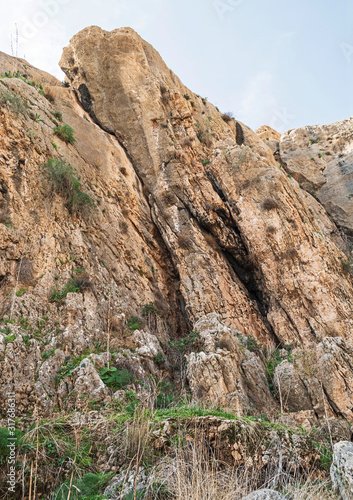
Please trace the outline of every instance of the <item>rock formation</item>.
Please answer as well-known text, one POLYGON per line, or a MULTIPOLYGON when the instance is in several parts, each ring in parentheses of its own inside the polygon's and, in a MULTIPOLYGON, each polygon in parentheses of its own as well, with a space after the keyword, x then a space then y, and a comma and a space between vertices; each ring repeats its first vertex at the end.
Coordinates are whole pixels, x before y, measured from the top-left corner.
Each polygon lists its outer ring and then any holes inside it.
POLYGON ((71 404, 78 405, 81 395, 104 402, 112 398, 98 374, 106 365, 131 372, 136 380, 147 382, 149 376, 180 381, 179 362, 170 344, 184 348, 187 379, 193 398, 219 403, 236 411, 274 414, 285 410, 299 420, 306 411, 314 418, 339 417, 352 422, 353 397, 349 384, 353 378, 351 334, 353 326, 353 291, 349 252, 341 228, 349 233, 351 221, 349 196, 335 196, 342 182, 349 184, 349 121, 329 126, 288 132, 282 137, 267 126, 257 132, 223 114, 205 99, 188 90, 163 61, 158 53, 129 27, 107 32, 95 26, 80 31, 64 50, 60 65, 66 75, 66 85, 23 61, 0 53, 0 96, 0 239, 1 355, 0 400, 4 402, 6 391, 16 391, 19 412, 27 412, 39 404, 45 415, 71 404), (88 213, 73 208, 62 187, 55 190, 47 168, 53 160, 74 174, 78 195, 95 203, 88 213), (75 131, 72 141, 59 132, 64 123, 75 131), (192 330, 197 337, 197 350, 188 336, 192 330))
POLYGON ((339 494, 342 500, 350 500, 353 496, 353 446, 351 442, 346 441, 342 441, 334 445, 334 453, 333 462, 331 466, 331 476, 334 487, 339 494))
POLYGON ((282 136, 280 142, 280 156, 286 169, 305 189, 316 197, 339 227, 351 238, 353 234, 353 170, 352 166, 353 154, 353 117, 343 121, 321 126, 308 126, 289 131, 282 136))

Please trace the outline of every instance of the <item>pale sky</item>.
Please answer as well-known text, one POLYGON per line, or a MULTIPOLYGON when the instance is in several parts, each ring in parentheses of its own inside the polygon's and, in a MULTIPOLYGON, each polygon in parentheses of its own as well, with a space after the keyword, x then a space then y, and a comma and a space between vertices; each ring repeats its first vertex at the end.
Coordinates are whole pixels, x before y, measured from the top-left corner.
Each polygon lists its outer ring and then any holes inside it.
MULTIPOLYGON (((15 35, 15 22, 18 26, 19 34, 18 56, 24 57, 32 64, 55 75, 62 80, 64 75, 57 65, 63 48, 74 34, 87 26, 96 25, 108 31, 129 25, 158 50, 168 65, 191 90, 207 98, 224 112, 232 111, 235 117, 254 129, 264 124, 270 125, 281 132, 304 125, 322 124, 345 119, 353 114, 353 0, 285 0, 40 0, 11 0, 0 20, 0 50, 11 54, 11 33, 15 35)), ((12 51, 16 52, 15 40, 12 51)))

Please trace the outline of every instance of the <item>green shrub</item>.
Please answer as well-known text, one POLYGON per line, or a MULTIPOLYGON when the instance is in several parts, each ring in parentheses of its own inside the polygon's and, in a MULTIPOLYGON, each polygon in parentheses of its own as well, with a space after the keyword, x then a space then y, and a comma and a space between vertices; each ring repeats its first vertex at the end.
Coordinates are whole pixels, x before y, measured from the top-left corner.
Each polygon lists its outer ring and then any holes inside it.
POLYGON ((54 133, 61 139, 65 142, 68 143, 72 144, 76 142, 76 140, 73 136, 74 132, 73 128, 66 124, 62 125, 58 125, 58 126, 54 128, 54 133))
POLYGON ((259 352, 261 349, 261 344, 259 344, 255 338, 250 335, 249 335, 246 340, 245 347, 251 352, 259 352))
POLYGON ((230 112, 226 113, 225 113, 221 115, 221 117, 224 121, 228 123, 232 121, 233 119, 233 114, 230 112))
POLYGON ((121 389, 125 387, 133 382, 133 376, 131 372, 126 369, 121 370, 117 370, 117 368, 114 367, 110 368, 105 368, 100 371, 100 375, 102 380, 109 388, 116 390, 121 389))
POLYGON ((331 446, 327 445, 327 446, 318 443, 314 446, 318 449, 320 456, 320 463, 323 469, 325 469, 329 471, 333 460, 333 452, 331 446))
POLYGON ((12 342, 16 339, 16 335, 14 334, 10 334, 12 335, 9 335, 4 338, 5 344, 12 342))
MULTIPOLYGON (((52 113, 55 118, 61 122, 63 121, 62 113, 58 111, 54 111, 56 112, 52 112, 52 113)), ((68 125, 67 126, 68 128, 68 125)))
POLYGON ((158 353, 155 357, 154 359, 154 363, 158 365, 165 363, 165 359, 162 353, 158 353))
POLYGON ((123 500, 141 500, 145 498, 146 493, 146 489, 140 489, 135 492, 135 488, 133 489, 124 495, 123 500))
POLYGON ((42 356, 42 360, 44 361, 50 357, 51 356, 55 354, 56 348, 53 348, 49 351, 43 352, 42 356))
POLYGON ((28 106, 22 101, 20 97, 11 93, 7 91, 2 91, 0 94, 0 105, 3 106, 7 104, 8 104, 9 108, 15 115, 24 114, 28 106))
POLYGON ((175 388, 174 388, 173 384, 167 381, 163 381, 159 384, 158 389, 158 391, 156 399, 154 405, 156 409, 166 408, 170 406, 174 401, 175 388))
POLYGON ((130 330, 136 330, 140 328, 142 324, 142 322, 140 318, 136 316, 133 316, 128 320, 127 325, 130 330))
POLYGON ((189 335, 185 337, 178 341, 169 341, 169 344, 171 347, 176 349, 183 354, 185 353, 186 349, 191 350, 199 350, 200 346, 200 335, 198 331, 197 330, 193 330, 189 335))
POLYGON ((50 159, 44 166, 48 175, 52 191, 60 195, 64 198, 66 207, 70 213, 86 213, 87 211, 91 211, 94 206, 94 200, 80 189, 81 184, 77 178, 74 169, 68 163, 55 159, 50 159))
POLYGON ((85 279, 79 279, 73 278, 66 284, 64 286, 61 290, 56 287, 52 290, 49 300, 53 302, 62 302, 66 297, 68 293, 77 293, 81 292, 89 286, 90 286, 90 282, 85 279))
POLYGON ((160 315, 160 311, 158 309, 153 303, 149 303, 144 306, 142 312, 143 317, 147 317, 150 315, 160 315))
MULTIPOLYGON (((106 473, 97 474, 89 473, 84 475, 81 479, 74 480, 71 490, 70 500, 100 500, 106 498, 105 495, 98 493, 103 490, 112 477, 112 473, 104 474, 106 473)), ((70 488, 70 479, 62 483, 52 498, 55 500, 67 500, 70 488)))
POLYGON ((283 360, 280 354, 280 350, 276 349, 272 354, 270 358, 266 362, 266 375, 267 379, 270 389, 273 389, 274 375, 276 367, 280 364, 283 360))

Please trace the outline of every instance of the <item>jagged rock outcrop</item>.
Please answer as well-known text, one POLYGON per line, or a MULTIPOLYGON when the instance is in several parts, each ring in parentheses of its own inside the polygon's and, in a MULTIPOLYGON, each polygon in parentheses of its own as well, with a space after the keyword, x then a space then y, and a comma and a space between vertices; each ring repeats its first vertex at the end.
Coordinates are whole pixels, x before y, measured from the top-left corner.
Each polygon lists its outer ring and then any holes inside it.
MULTIPOLYGON (((0 82, 0 294, 2 319, 0 341, 1 358, 0 401, 8 390, 17 392, 20 412, 30 411, 39 403, 47 413, 72 397, 74 406, 81 390, 104 401, 109 395, 99 381, 96 356, 113 350, 112 368, 128 369, 144 382, 149 375, 175 377, 175 365, 168 357, 168 340, 185 336, 197 324, 203 344, 201 353, 189 353, 187 369, 192 393, 244 411, 251 402, 258 408, 279 407, 269 389, 264 358, 242 347, 240 338, 233 337, 236 330, 266 346, 269 342, 317 351, 323 360, 328 338, 339 337, 346 347, 353 327, 352 278, 345 267, 345 245, 339 230, 320 203, 290 178, 273 156, 274 146, 265 142, 279 140, 274 131, 263 129, 259 136, 238 121, 226 119, 214 106, 185 87, 167 67, 157 52, 128 27, 108 32, 92 26, 78 33, 64 50, 60 64, 66 74, 68 87, 19 59, 0 54, 0 68, 8 73, 0 82), (60 193, 53 192, 45 165, 51 159, 71 164, 79 179, 82 191, 94 201, 95 208, 89 215, 72 211, 60 193), (73 127, 75 142, 64 142, 54 131, 62 122, 73 127), (72 371, 62 368, 73 362, 72 371)), ((331 380, 312 377, 309 388, 292 369, 289 379, 301 380, 297 395, 309 394, 299 403, 296 396, 286 402, 292 412, 314 408, 318 416, 323 415, 312 395, 322 382, 332 414, 350 419, 351 394, 340 374, 331 380)), ((331 362, 350 371, 350 363, 333 348, 331 362)))
POLYGON ((335 444, 333 448, 333 462, 330 469, 332 482, 335 490, 343 500, 351 500, 353 497, 353 446, 352 442, 342 441, 335 444))
POLYGON ((181 288, 189 318, 195 320, 216 309, 224 320, 232 320, 240 330, 263 338, 271 334, 268 323, 281 341, 289 343, 295 340, 322 339, 330 329, 345 335, 352 323, 350 298, 351 280, 346 281, 341 270, 340 253, 330 237, 334 229, 327 217, 314 218, 306 201, 306 196, 295 182, 287 178, 274 161, 270 149, 246 127, 240 124, 243 134, 243 145, 237 145, 235 123, 225 123, 215 107, 188 91, 165 65, 157 52, 131 29, 120 29, 109 33, 92 26, 75 35, 64 52, 60 64, 78 95, 90 96, 89 106, 83 103, 96 121, 117 138, 124 147, 147 193, 152 216, 167 246, 180 278, 181 288))
POLYGON ((241 414, 252 406, 260 412, 274 415, 279 408, 270 391, 266 378, 266 370, 262 359, 243 346, 241 333, 226 327, 215 312, 204 317, 195 324, 195 328, 199 335, 199 352, 193 352, 187 356, 187 374, 192 394, 196 398, 230 408, 241 414))
POLYGON ((280 145, 280 155, 287 171, 309 192, 315 195, 333 219, 346 233, 351 238, 353 233, 353 116, 349 119, 327 125, 308 126, 286 132, 281 138, 280 145))
POLYGON ((303 410, 313 410, 316 416, 320 418, 342 417, 353 423, 352 397, 353 369, 352 362, 353 346, 341 338, 334 338, 328 337, 316 345, 312 345, 310 349, 298 347, 291 352, 291 361, 285 360, 276 367, 274 377, 274 384, 279 393, 284 409, 291 412, 297 412, 303 410))

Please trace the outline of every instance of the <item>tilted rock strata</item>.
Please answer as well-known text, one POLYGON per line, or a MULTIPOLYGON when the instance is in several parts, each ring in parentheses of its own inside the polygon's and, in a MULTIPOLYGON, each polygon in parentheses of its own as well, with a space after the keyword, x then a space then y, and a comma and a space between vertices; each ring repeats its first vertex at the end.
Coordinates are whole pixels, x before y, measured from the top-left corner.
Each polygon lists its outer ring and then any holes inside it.
POLYGON ((280 145, 280 156, 290 174, 310 192, 314 193, 317 198, 338 225, 344 229, 347 235, 352 236, 353 230, 353 116, 349 119, 327 125, 302 127, 285 133, 281 138, 280 145))
MULTIPOLYGON (((39 402, 46 413, 65 404, 75 405, 81 392, 103 401, 113 396, 98 381, 104 352, 114 350, 111 367, 130 370, 137 379, 147 383, 149 376, 177 378, 174 362, 168 359, 168 340, 185 336, 196 325, 200 330, 203 352, 189 354, 187 365, 190 387, 194 396, 216 401, 245 413, 249 405, 277 410, 279 405, 268 388, 264 358, 243 349, 235 330, 266 345, 272 342, 319 349, 327 337, 339 337, 348 346, 353 324, 352 279, 342 267, 344 243, 337 228, 318 201, 299 187, 275 161, 271 148, 241 122, 222 120, 222 114, 210 103, 189 91, 164 63, 158 53, 132 30, 125 28, 108 33, 94 26, 77 34, 64 51, 61 64, 70 83, 71 89, 21 60, 1 54, 0 67, 40 81, 44 96, 24 78, 1 78, 0 93, 18 97, 29 106, 17 114, 8 100, 0 107, 0 291, 2 316, 0 397, 3 402, 6 391, 17 392, 20 412, 30 411, 39 402), (90 218, 69 213, 61 196, 52 194, 43 165, 52 157, 72 164, 80 179, 82 190, 96 202, 90 218), (60 300, 49 299, 83 271, 85 288, 60 300), (61 114, 64 123, 74 128, 76 142, 68 145, 53 133, 61 114), (132 336, 128 320, 135 316, 143 317, 144 325, 132 336)), ((349 406, 351 397, 339 378, 324 383, 333 414, 350 419, 349 406), (336 386, 342 387, 336 402, 336 386)), ((293 402, 292 412, 317 410, 310 396, 310 404, 293 402)), ((347 363, 334 353, 331 363, 347 363)), ((274 136, 274 131, 266 130, 264 140, 274 136)))
POLYGON ((85 107, 100 126, 114 135, 124 147, 146 191, 153 218, 167 246, 181 282, 181 289, 189 318, 196 321, 202 316, 216 310, 224 320, 232 321, 242 332, 265 339, 273 333, 283 342, 322 340, 330 331, 345 337, 352 327, 352 282, 343 275, 339 257, 344 258, 329 235, 336 230, 325 215, 315 218, 303 191, 278 168, 271 151, 255 134, 242 124, 225 123, 216 108, 189 91, 165 65, 158 54, 131 29, 125 28, 108 32, 92 26, 75 35, 63 54, 60 64, 85 107))

